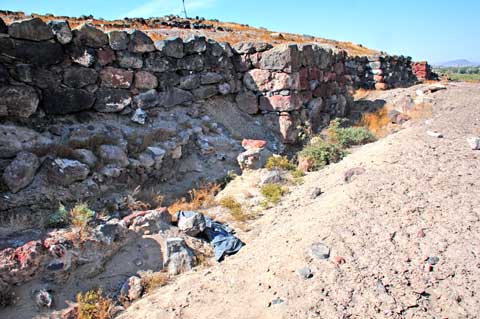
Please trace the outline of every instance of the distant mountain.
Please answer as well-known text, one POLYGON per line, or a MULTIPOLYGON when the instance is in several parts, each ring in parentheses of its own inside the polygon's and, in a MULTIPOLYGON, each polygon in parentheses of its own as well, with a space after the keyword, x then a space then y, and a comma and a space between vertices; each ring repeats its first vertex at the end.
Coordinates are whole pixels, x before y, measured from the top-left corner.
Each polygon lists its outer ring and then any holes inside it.
POLYGON ((454 60, 442 63, 437 64, 434 66, 439 67, 461 67, 476 66, 480 66, 480 63, 472 62, 465 59, 457 59, 459 60, 454 60))

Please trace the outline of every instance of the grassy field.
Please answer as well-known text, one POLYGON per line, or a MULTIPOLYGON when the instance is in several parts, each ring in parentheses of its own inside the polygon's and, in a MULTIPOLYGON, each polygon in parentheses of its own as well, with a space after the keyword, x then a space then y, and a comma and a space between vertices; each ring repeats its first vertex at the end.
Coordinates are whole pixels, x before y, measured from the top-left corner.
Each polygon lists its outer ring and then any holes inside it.
POLYGON ((450 67, 446 68, 435 68, 433 71, 440 75, 447 75, 450 80, 457 81, 476 82, 480 82, 480 67, 450 67))

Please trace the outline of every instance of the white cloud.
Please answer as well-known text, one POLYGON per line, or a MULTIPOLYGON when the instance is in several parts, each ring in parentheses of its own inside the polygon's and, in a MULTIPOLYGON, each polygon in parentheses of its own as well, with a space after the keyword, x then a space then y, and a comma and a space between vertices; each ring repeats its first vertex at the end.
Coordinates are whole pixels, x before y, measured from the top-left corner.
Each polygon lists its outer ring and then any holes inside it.
MULTIPOLYGON (((181 14, 183 11, 182 0, 152 0, 131 10, 121 17, 145 17, 143 18, 162 16, 169 14, 181 14)), ((186 0, 185 4, 187 12, 191 17, 191 10, 201 9, 209 7, 214 4, 216 0, 191 0, 193 1, 186 0)))

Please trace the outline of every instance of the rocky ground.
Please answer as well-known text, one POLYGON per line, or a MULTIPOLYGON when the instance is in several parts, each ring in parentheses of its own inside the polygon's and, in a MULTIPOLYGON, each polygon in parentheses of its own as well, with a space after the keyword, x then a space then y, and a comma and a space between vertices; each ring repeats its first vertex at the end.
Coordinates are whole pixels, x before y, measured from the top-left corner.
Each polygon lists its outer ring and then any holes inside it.
MULTIPOLYGON (((182 275, 173 282, 133 304, 120 318, 347 318, 475 318, 480 312, 478 293, 480 286, 480 253, 479 220, 480 184, 477 173, 480 165, 480 153, 469 148, 466 138, 480 134, 478 107, 480 100, 480 86, 476 84, 449 84, 448 89, 433 94, 433 116, 429 119, 409 124, 407 128, 378 141, 357 149, 343 161, 306 176, 303 185, 290 188, 290 193, 274 208, 264 211, 264 215, 248 226, 250 231, 239 234, 246 245, 238 254, 206 270, 193 271, 182 275), (443 134, 442 139, 431 135, 435 131, 443 134)), ((371 98, 388 100, 414 91, 419 87, 372 93, 371 98)))

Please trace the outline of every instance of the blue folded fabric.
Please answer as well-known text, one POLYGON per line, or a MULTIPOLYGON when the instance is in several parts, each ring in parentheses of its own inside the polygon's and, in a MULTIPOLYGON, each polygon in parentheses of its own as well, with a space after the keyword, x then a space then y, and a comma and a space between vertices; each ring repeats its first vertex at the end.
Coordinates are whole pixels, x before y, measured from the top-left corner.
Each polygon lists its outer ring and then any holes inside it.
MULTIPOLYGON (((203 233, 205 234, 212 245, 213 245, 215 253, 215 259, 219 262, 223 260, 226 255, 231 255, 237 252, 245 245, 240 239, 233 235, 233 230, 228 226, 212 220, 212 219, 206 216, 203 216, 205 220, 206 227, 203 233)), ((188 211, 178 211, 177 214, 177 220, 180 218, 189 218, 199 213, 188 211)))

